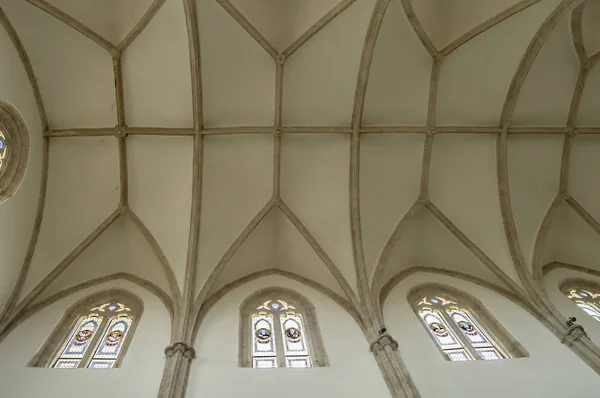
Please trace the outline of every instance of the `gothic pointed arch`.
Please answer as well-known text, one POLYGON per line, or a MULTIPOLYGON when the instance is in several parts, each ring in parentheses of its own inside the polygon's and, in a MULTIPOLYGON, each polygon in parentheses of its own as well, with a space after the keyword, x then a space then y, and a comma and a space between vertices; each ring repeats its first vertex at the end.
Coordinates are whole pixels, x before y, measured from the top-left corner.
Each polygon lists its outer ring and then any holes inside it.
POLYGON ((112 289, 93 294, 77 302, 67 310, 42 347, 30 361, 29 366, 34 367, 63 368, 102 368, 107 369, 118 368, 122 362, 133 337, 143 311, 143 301, 133 294, 121 289, 112 289))
POLYGON ((286 367, 291 368, 299 368, 322 367, 328 366, 328 359, 322 339, 314 306, 303 296, 292 290, 280 287, 270 287, 254 293, 243 302, 240 308, 240 334, 239 367, 270 368, 286 367))
POLYGON ((500 323, 483 305, 479 300, 467 293, 446 285, 431 283, 414 287, 408 294, 409 303, 417 316, 446 360, 455 361, 486 360, 498 360, 512 358, 527 357, 528 353, 524 348, 500 323))

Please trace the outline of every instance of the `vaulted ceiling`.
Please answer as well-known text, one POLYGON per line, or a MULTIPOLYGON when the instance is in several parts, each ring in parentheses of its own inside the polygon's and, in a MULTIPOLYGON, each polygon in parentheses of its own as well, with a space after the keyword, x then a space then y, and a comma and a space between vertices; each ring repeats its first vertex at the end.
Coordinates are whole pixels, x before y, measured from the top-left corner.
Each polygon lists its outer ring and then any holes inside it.
POLYGON ((600 65, 600 2, 564 0, 286 0, 0 0, 0 4, 30 60, 47 117, 49 144, 48 183, 40 235, 20 297, 38 300, 89 279, 124 272, 144 278, 176 297, 189 279, 189 264, 196 266, 195 293, 200 302, 224 286, 259 270, 276 269, 315 281, 352 302, 357 302, 361 280, 378 289, 396 274, 416 265, 456 271, 516 291, 522 288, 519 272, 541 273, 541 266, 551 261, 562 261, 600 270, 600 65))

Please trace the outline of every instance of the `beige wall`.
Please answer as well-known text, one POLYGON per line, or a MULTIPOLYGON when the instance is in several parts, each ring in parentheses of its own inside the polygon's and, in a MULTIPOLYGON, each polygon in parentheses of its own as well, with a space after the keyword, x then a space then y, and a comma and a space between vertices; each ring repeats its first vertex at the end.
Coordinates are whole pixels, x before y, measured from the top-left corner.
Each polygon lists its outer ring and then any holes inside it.
POLYGON ((39 312, 24 322, 7 337, 0 346, 0 397, 5 398, 28 398, 32 397, 65 398, 72 398, 84 396, 90 398, 116 396, 122 397, 149 398, 156 397, 165 363, 163 350, 170 342, 170 320, 168 312, 160 300, 145 289, 126 281, 115 281, 87 289, 57 302, 39 312), (112 288, 121 288, 141 297, 144 304, 144 311, 121 367, 109 371, 81 369, 77 370, 65 370, 30 368, 26 366, 30 359, 42 345, 66 310, 77 301, 95 292, 112 288))
POLYGON ((342 308, 328 297, 313 289, 279 276, 269 276, 248 283, 232 291, 221 299, 212 309, 201 325, 195 347, 198 357, 192 365, 187 393, 187 397, 220 398, 241 396, 249 398, 271 395, 281 395, 289 398, 312 397, 353 397, 386 398, 390 395, 376 363, 369 351, 369 346, 357 324, 342 308), (239 308, 242 301, 258 290, 272 286, 279 286, 291 289, 305 296, 315 307, 324 343, 331 367, 307 369, 276 369, 258 370, 238 367, 239 308))
POLYGON ((550 397, 571 396, 594 397, 600 387, 600 380, 594 372, 540 323, 522 308, 503 296, 483 287, 451 277, 421 273, 409 277, 394 288, 384 305, 384 314, 389 332, 398 340, 401 354, 423 398, 476 396, 497 397, 550 397), (427 282, 443 283, 470 293, 481 301, 497 319, 529 352, 529 357, 492 362, 476 361, 465 363, 454 363, 445 361, 406 300, 407 293, 412 287, 427 282))
POLYGON ((0 314, 4 307, 14 286, 25 256, 33 228, 39 194, 42 163, 42 127, 32 89, 19 56, 8 35, 4 29, 0 27, 0 48, 2 48, 2 57, 0 57, 0 100, 11 103, 20 113, 26 124, 29 131, 31 148, 28 167, 23 182, 15 195, 0 205, 0 314))

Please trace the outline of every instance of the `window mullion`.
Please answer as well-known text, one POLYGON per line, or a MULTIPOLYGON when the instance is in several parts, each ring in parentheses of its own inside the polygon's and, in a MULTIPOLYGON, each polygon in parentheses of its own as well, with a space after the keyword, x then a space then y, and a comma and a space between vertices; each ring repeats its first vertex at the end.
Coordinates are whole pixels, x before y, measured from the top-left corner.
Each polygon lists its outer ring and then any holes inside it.
POLYGON ((480 357, 471 344, 465 337, 461 330, 447 312, 448 311, 440 311, 441 314, 450 328, 451 328, 458 339, 465 349, 471 355, 474 360, 480 359, 480 357))
POLYGON ((284 344, 283 339, 285 338, 283 334, 281 322, 280 314, 274 314, 273 319, 274 330, 273 337, 275 340, 276 354, 277 366, 280 368, 286 367, 286 358, 284 348, 284 344))

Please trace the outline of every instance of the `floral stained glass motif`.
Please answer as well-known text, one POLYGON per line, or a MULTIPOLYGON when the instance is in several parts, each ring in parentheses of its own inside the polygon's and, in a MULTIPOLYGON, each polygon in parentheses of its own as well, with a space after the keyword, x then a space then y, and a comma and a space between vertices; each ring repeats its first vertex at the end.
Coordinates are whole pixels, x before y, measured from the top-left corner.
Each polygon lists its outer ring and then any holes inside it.
POLYGON ((3 167, 3 163, 7 155, 8 151, 8 146, 6 137, 2 131, 0 131, 0 172, 2 171, 3 167))
POLYGON ((59 368, 78 367, 79 363, 83 358, 95 334, 98 330, 102 322, 103 318, 94 315, 90 315, 85 317, 80 318, 73 330, 54 367, 59 368))

